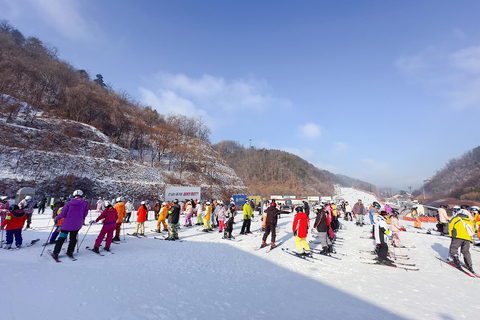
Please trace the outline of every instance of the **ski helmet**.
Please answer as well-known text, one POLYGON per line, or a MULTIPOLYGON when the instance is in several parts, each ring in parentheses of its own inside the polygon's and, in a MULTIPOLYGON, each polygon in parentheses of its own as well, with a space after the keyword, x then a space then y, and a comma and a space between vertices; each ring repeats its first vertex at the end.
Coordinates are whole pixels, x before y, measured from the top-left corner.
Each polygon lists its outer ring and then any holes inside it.
POLYGON ((392 210, 392 215, 394 216, 398 216, 399 214, 400 213, 396 210, 392 210))
POLYGON ((162 202, 162 205, 165 206, 166 204, 166 202, 162 202))
POLYGON ((299 212, 303 212, 304 209, 303 206, 296 206, 295 209, 297 213, 299 212))
POLYGON ((27 202, 32 200, 32 197, 30 196, 26 196, 25 199, 27 202))
POLYGON ((107 200, 104 202, 105 209, 106 208, 108 207, 111 206, 111 202, 107 200))
POLYGON ((472 206, 471 209, 471 211, 477 212, 480 211, 480 208, 477 206, 472 206))
POLYGON ((461 209, 460 206, 456 205, 453 207, 453 211, 455 212, 460 210, 461 209))
POLYGON ((123 198, 121 197, 117 197, 116 202, 123 202, 123 198))
POLYGON ((144 205, 145 203, 145 201, 141 201, 141 203, 139 204, 144 205))
POLYGON ((75 197, 77 196, 81 197, 83 196, 83 192, 80 190, 75 190, 72 195, 75 197))
POLYGON ((376 207, 378 209, 382 208, 381 207, 379 203, 375 201, 376 202, 373 202, 372 206, 376 207))
POLYGON ((180 203, 179 202, 178 198, 177 200, 176 198, 173 203, 176 204, 180 203))

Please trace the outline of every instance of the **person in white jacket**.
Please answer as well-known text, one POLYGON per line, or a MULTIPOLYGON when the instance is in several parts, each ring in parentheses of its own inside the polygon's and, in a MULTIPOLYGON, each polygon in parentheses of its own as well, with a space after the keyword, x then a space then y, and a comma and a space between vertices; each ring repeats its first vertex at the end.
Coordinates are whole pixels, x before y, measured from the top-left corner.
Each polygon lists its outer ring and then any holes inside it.
POLYGON ((378 259, 378 263, 386 265, 395 265, 392 261, 387 258, 388 250, 388 236, 390 233, 385 216, 387 215, 387 211, 381 211, 379 215, 375 216, 374 225, 375 242, 377 247, 378 259))
POLYGON ((440 229, 439 227, 439 231, 441 231, 442 235, 447 235, 448 233, 448 229, 449 219, 446 210, 445 211, 446 205, 440 205, 439 210, 438 208, 439 220, 441 227, 440 229))

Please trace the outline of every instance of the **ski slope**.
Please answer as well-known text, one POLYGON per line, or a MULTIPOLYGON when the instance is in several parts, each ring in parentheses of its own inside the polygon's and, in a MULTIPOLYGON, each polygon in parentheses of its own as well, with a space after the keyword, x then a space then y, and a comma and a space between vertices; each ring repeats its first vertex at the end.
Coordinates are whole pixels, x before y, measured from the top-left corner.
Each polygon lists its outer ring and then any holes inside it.
MULTIPOLYGON (((405 223, 408 231, 401 235, 402 242, 416 249, 402 249, 402 253, 410 257, 408 262, 417 264, 421 271, 412 271, 362 263, 360 257, 374 257, 358 251, 373 249, 372 240, 366 238, 370 227, 356 227, 353 222, 342 221, 344 228, 338 232, 337 255, 341 260, 315 255, 319 260, 308 262, 282 252, 281 248, 296 249, 291 229, 293 214, 280 217, 277 241, 282 241, 282 245, 266 254, 266 249, 253 250, 261 244, 260 221, 251 222, 254 235, 237 235, 238 242, 223 240, 219 232, 207 233, 197 231, 198 227, 180 228, 179 235, 185 242, 172 242, 153 239, 156 233, 147 232, 147 239, 122 235, 123 244, 112 244, 112 254, 105 252, 103 257, 86 250, 84 246, 92 246, 102 225, 92 225, 74 262, 63 254, 59 255, 62 263, 57 263, 46 253, 40 257, 43 248, 40 244, 15 251, 0 250, 0 266, 2 271, 0 297, 1 319, 249 319, 390 319, 446 319, 477 318, 479 310, 477 296, 480 282, 435 259, 435 255, 447 256, 449 238, 416 233, 409 223, 405 223)), ((32 226, 36 229, 23 232, 25 244, 35 238, 46 240, 52 228, 49 209, 45 215, 34 214, 32 226)), ((474 266, 480 272, 480 251, 472 251, 474 266)), ((237 215, 234 233, 238 233, 241 226, 241 216, 237 215)), ((146 231, 156 228, 154 221, 146 221, 146 231)), ((136 224, 126 224, 125 231, 131 234, 136 224)), ((89 227, 83 227, 79 235, 79 241, 83 239, 89 227)), ((96 217, 93 210, 87 220, 96 217)), ((308 240, 315 240, 310 232, 308 240)), ((312 249, 318 245, 311 242, 312 249)))

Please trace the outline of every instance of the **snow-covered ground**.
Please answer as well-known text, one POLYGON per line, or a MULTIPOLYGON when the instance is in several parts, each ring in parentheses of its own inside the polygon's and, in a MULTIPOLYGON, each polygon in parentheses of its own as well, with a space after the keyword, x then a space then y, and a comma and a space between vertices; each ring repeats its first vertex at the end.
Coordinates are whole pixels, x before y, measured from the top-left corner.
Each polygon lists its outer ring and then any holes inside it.
MULTIPOLYGON (((480 310, 478 299, 479 279, 471 278, 436 259, 436 254, 446 258, 450 241, 444 237, 416 233, 409 222, 404 222, 408 231, 400 235, 403 244, 416 248, 400 250, 410 257, 407 263, 415 263, 421 271, 412 271, 362 263, 360 257, 374 257, 358 251, 373 249, 372 240, 363 238, 368 235, 369 226, 358 227, 352 222, 342 221, 344 228, 338 232, 337 255, 341 260, 315 255, 319 260, 308 262, 284 253, 281 248, 296 249, 291 229, 293 214, 281 216, 276 242, 283 241, 280 246, 269 253, 264 249, 256 251, 261 242, 260 222, 256 216, 251 228, 255 235, 237 235, 238 242, 222 240, 219 232, 207 233, 197 231, 198 227, 180 228, 179 235, 185 242, 171 242, 152 239, 159 235, 150 231, 157 223, 151 220, 146 223, 147 238, 122 237, 123 243, 111 245, 113 254, 106 253, 101 257, 84 248, 93 244, 102 226, 96 225, 91 227, 76 257, 78 261, 70 261, 63 253, 60 257, 62 263, 56 263, 46 252, 40 257, 43 247, 39 244, 16 251, 0 250, 1 285, 0 294, 1 319, 250 319, 460 319, 464 318, 477 319, 480 310)), ((23 232, 24 243, 39 237, 44 243, 52 229, 51 212, 48 208, 45 215, 34 214, 32 226, 36 229, 23 232)), ((471 250, 475 268, 480 271, 480 252, 471 250)), ((241 216, 237 215, 234 233, 238 233, 242 223, 241 216)), ((131 234, 136 224, 126 224, 125 231, 131 234)), ((83 239, 88 227, 83 227, 79 235, 79 242, 83 239)), ((93 210, 87 220, 97 217, 93 210)), ((424 228, 432 228, 433 224, 424 223, 424 228)), ((313 240, 311 232, 308 239, 313 240)))

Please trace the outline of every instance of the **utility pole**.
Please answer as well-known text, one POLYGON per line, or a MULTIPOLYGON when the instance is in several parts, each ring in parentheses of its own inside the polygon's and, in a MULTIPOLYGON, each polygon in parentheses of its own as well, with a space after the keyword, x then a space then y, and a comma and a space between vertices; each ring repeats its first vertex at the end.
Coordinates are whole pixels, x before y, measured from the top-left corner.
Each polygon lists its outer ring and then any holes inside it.
POLYGON ((250 150, 252 147, 251 143, 252 139, 249 139, 249 146, 250 150))

